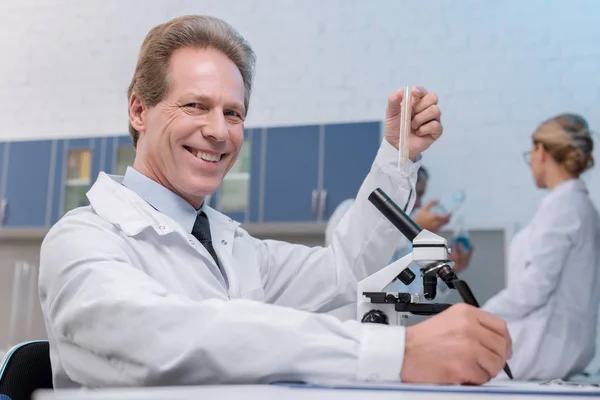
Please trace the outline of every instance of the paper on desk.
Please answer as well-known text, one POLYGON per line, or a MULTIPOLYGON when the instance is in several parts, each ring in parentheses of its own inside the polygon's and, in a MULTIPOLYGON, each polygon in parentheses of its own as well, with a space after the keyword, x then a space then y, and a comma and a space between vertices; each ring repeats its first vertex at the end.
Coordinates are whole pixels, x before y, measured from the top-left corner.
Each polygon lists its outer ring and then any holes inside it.
POLYGON ((558 380, 546 382, 495 381, 479 386, 411 384, 387 382, 389 383, 380 383, 352 381, 323 381, 307 383, 278 383, 281 385, 309 388, 363 390, 367 389, 374 390, 431 392, 482 393, 517 394, 528 395, 544 394, 549 395, 559 394, 567 396, 600 396, 600 386, 593 384, 575 384, 568 382, 563 382, 558 380))

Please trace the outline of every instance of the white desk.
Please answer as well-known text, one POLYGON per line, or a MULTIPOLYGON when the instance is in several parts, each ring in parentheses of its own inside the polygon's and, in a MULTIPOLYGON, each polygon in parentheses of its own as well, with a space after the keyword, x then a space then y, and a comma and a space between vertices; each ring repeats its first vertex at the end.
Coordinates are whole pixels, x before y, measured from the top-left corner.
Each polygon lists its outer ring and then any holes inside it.
POLYGON ((536 400, 554 400, 560 398, 583 399, 588 397, 578 397, 550 395, 521 395, 470 393, 413 392, 371 390, 345 390, 303 389, 277 386, 259 385, 235 385, 231 386, 209 386, 187 387, 130 389, 116 389, 92 391, 65 390, 61 391, 47 391, 39 392, 34 395, 33 400, 186 400, 233 399, 256 400, 278 400, 282 399, 299 400, 432 400, 496 400, 500 398, 536 400))

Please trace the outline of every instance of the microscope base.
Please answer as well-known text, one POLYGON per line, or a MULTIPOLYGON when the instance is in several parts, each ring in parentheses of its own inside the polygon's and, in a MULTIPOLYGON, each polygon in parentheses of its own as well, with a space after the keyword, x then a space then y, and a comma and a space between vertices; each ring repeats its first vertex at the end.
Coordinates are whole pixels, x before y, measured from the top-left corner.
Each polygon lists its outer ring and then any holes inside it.
POLYGON ((362 303, 360 308, 365 311, 362 316, 361 322, 368 323, 377 323, 397 325, 402 323, 403 317, 410 315, 428 316, 437 314, 449 308, 452 304, 432 303, 420 303, 413 301, 413 296, 407 293, 371 292, 363 292, 363 295, 371 301, 362 303), (394 316, 388 315, 388 313, 394 313, 394 316))

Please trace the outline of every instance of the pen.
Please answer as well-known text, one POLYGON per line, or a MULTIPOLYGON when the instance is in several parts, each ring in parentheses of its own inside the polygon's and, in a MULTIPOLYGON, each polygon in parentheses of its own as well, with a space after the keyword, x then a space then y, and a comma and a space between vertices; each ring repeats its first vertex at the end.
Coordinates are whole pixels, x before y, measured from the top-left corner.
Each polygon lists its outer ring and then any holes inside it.
MULTIPOLYGON (((458 279, 453 281, 454 286, 459 293, 464 302, 468 304, 478 308, 480 307, 478 303, 473 294, 468 286, 464 281, 458 279)), ((504 371, 511 380, 513 379, 512 373, 507 363, 506 363, 503 369, 504 371)))

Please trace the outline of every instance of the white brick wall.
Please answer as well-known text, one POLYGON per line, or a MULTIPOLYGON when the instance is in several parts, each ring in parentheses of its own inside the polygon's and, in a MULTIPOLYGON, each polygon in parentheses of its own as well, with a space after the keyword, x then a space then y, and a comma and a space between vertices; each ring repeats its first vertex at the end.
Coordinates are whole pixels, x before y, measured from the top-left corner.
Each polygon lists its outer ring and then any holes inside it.
MULTIPOLYGON (((593 112, 600 98, 600 5, 597 1, 555 0, 427 0, 350 1, 344 0, 171 1, 125 0, 80 1, 57 0, 0 2, 0 139, 17 139, 126 133, 126 91, 142 38, 151 26, 177 15, 202 12, 227 19, 249 39, 258 55, 258 70, 249 126, 382 119, 388 93, 399 86, 421 84, 440 95, 446 134, 424 159, 433 176, 430 193, 433 197, 463 186, 468 192, 469 221, 475 226, 503 226, 528 220, 542 194, 534 189, 520 154, 528 148, 530 131, 544 118, 563 111, 581 112, 600 132, 600 116, 593 112)), ((593 197, 600 201, 600 175, 596 171, 587 177, 593 197)))

